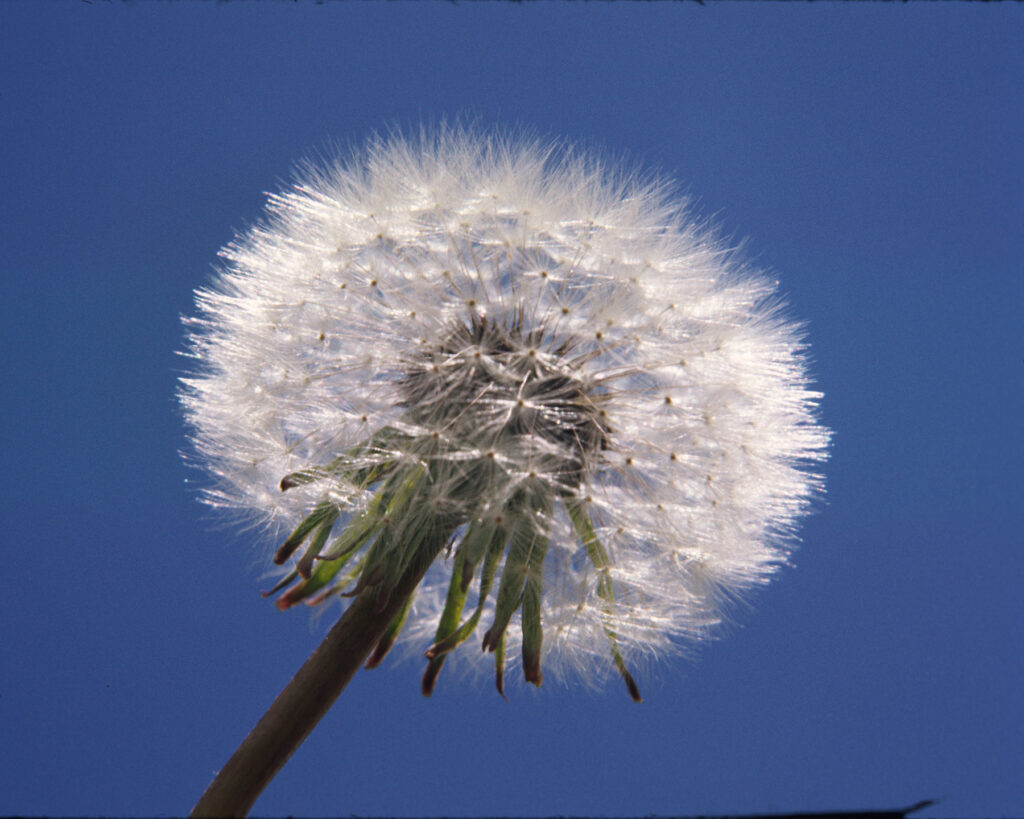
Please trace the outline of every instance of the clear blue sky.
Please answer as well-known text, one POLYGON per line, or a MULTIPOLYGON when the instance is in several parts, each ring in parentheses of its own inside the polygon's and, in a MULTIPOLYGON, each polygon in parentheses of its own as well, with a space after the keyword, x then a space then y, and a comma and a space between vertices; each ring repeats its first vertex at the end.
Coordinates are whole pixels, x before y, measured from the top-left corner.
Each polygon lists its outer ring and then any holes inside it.
POLYGON ((1024 6, 959 4, 385 4, 10 2, 0 14, 2 492, 5 574, 2 619, 0 814, 183 814, 329 626, 260 599, 263 548, 216 521, 185 486, 184 430, 174 397, 183 335, 178 316, 192 312, 192 290, 208 281, 217 249, 259 216, 264 192, 281 186, 296 161, 366 137, 373 129, 460 114, 567 137, 672 174, 781 286, 795 316, 807 320, 826 423, 836 431, 826 503, 805 525, 795 567, 741 608, 723 639, 654 671, 637 706, 613 683, 604 691, 516 686, 505 703, 488 684, 443 677, 431 701, 419 695, 419 662, 362 673, 256 806, 260 814, 681 814, 893 807, 941 797, 923 816, 1019 816, 1024 809, 1022 463, 1024 459, 1024 6))

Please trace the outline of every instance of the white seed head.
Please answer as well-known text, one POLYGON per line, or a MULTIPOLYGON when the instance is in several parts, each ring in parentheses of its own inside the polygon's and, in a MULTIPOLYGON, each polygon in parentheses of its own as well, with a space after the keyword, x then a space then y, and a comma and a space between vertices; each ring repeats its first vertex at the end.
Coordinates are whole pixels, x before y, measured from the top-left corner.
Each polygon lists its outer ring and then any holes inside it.
POLYGON ((266 219, 223 249, 224 266, 211 287, 197 292, 198 317, 187 321, 194 371, 180 389, 197 460, 213 478, 204 498, 212 505, 244 512, 292 536, 277 557, 300 572, 282 607, 321 591, 377 582, 368 568, 402 560, 402 542, 434 530, 445 544, 414 600, 401 637, 423 650, 443 642, 442 615, 464 624, 477 606, 487 649, 523 644, 526 676, 539 683, 538 661, 593 671, 645 660, 709 635, 727 600, 766 580, 788 558, 797 522, 823 484, 812 466, 825 458, 830 434, 814 418, 819 394, 809 387, 800 328, 784 318, 771 281, 740 266, 720 243, 665 194, 666 185, 619 172, 563 146, 444 126, 416 138, 380 137, 346 162, 306 170, 289 190, 269 197, 266 219), (486 575, 490 564, 494 584, 451 580, 455 574, 486 575))

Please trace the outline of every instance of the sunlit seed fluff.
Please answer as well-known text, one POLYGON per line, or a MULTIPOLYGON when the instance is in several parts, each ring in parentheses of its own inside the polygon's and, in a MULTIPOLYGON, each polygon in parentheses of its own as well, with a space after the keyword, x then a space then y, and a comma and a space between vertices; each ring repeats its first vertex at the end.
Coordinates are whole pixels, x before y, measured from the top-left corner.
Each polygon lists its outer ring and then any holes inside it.
MULTIPOLYGON (((429 692, 446 656, 481 657, 480 643, 496 654, 500 682, 505 655, 539 685, 541 667, 576 667, 588 680, 617 667, 638 697, 626 668, 708 635, 726 601, 768 578, 787 558, 798 520, 822 485, 812 465, 825 458, 829 434, 814 418, 818 394, 808 384, 800 328, 783 316, 770 281, 742 267, 657 184, 607 167, 567 147, 443 127, 417 138, 381 137, 344 162, 305 171, 291 189, 269 197, 266 219, 223 249, 224 267, 211 286, 197 293, 198 317, 187 321, 194 371, 180 389, 197 460, 212 478, 205 497, 210 504, 250 514, 280 533, 277 561, 291 566, 279 607, 373 587, 385 595, 411 549, 428 542, 439 554, 414 599, 400 636, 431 657, 423 688, 429 692)), ((371 664, 391 646, 387 637, 371 664)))

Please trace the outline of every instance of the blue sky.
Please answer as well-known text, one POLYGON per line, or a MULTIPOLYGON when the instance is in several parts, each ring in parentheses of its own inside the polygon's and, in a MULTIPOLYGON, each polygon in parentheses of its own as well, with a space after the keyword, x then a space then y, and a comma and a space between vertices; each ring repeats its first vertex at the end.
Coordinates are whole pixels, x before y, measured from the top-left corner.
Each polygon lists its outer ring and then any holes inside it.
POLYGON ((924 816, 1008 816, 1024 811, 1021 504, 1024 390, 1024 161, 1024 7, 1008 4, 552 4, 30 3, 6 3, 0 45, 2 441, 6 589, 0 600, 2 622, 0 814, 183 814, 329 626, 259 599, 266 547, 219 523, 185 484, 185 433, 174 396, 192 290, 208 281, 218 249, 259 216, 264 193, 284 185, 296 161, 365 139, 374 129, 467 114, 485 124, 526 125, 671 174, 757 265, 778 277, 793 314, 807 322, 825 421, 835 432, 826 503, 805 524, 795 566, 739 610, 720 641, 654 669, 638 707, 614 684, 599 692, 564 686, 516 687, 506 703, 486 684, 444 677, 431 701, 419 695, 419 663, 397 663, 360 675, 255 807, 258 814, 464 815, 683 814, 893 807, 938 797, 924 816))

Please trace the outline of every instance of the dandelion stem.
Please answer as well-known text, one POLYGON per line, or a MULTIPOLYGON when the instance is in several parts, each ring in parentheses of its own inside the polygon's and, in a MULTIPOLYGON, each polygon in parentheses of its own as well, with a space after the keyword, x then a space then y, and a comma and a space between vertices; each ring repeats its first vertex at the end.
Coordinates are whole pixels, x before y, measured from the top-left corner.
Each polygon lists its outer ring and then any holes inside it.
POLYGON ((295 675, 214 779, 192 811, 191 817, 245 817, 260 794, 322 718, 372 651, 421 581, 427 570, 448 539, 450 532, 441 527, 435 536, 426 539, 395 584, 385 606, 380 609, 377 587, 367 587, 356 597, 320 645, 295 675))

